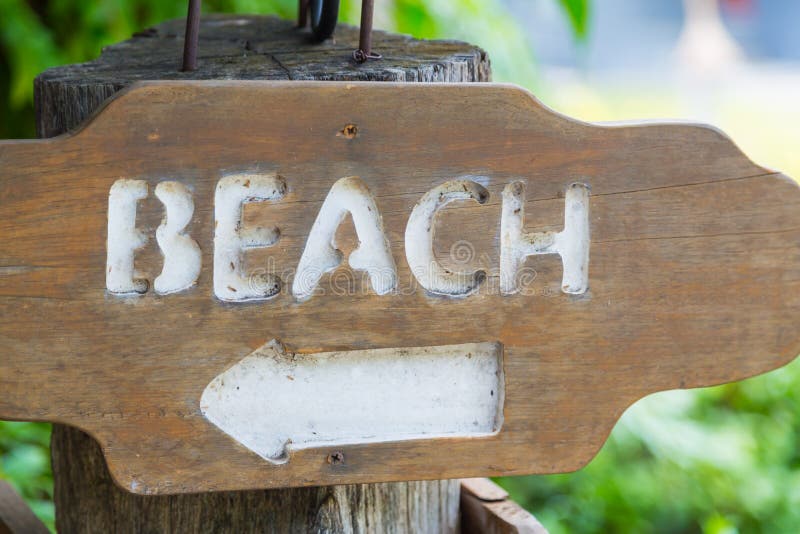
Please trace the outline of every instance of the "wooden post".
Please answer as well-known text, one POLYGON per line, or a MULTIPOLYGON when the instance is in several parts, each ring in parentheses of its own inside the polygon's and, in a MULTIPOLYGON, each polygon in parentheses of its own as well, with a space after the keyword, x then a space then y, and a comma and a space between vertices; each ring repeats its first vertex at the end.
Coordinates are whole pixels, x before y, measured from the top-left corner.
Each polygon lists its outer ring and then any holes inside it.
MULTIPOLYGON (((461 42, 423 41, 381 32, 374 33, 373 48, 384 56, 384 60, 355 65, 351 53, 358 45, 358 29, 340 26, 335 41, 312 46, 305 32, 294 29, 294 23, 270 17, 244 16, 215 16, 202 19, 197 71, 180 72, 184 30, 183 21, 171 21, 138 34, 130 40, 107 48, 96 62, 53 68, 41 74, 35 81, 38 136, 52 137, 77 126, 113 94, 135 81, 171 79, 255 79, 392 81, 401 82, 489 82, 489 60, 481 49, 461 42)), ((383 531, 412 532, 449 532, 458 528, 459 481, 412 482, 165 496, 138 496, 114 486, 99 447, 89 436, 71 427, 54 425, 51 447, 54 473, 57 528, 63 532, 368 532, 383 531)))

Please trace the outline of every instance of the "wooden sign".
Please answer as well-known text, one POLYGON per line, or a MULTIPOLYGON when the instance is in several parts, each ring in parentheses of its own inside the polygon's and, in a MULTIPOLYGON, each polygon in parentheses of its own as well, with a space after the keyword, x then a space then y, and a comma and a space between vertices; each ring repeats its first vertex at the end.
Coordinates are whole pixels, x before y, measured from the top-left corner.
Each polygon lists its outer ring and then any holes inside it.
POLYGON ((606 127, 575 122, 545 108, 524 91, 511 86, 234 82, 140 84, 112 101, 80 132, 50 140, 0 142, 0 418, 74 424, 99 440, 117 483, 134 492, 153 494, 415 479, 563 472, 579 468, 592 458, 623 411, 638 398, 660 390, 718 384, 764 372, 790 361, 800 350, 800 191, 791 179, 753 164, 719 131, 704 126, 663 124, 606 127))

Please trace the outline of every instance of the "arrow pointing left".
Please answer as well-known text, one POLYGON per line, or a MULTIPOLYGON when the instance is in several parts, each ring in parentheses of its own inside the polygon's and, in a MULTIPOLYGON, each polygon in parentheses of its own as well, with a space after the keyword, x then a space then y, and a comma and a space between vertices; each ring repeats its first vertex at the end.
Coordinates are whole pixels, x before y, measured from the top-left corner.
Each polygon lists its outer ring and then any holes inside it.
POLYGON ((287 462, 289 450, 324 446, 449 437, 475 437, 491 435, 500 430, 503 415, 504 383, 501 344, 492 342, 429 347, 391 348, 305 354, 287 352, 278 341, 270 341, 212 380, 202 394, 201 409, 206 418, 233 438, 265 459, 277 463, 287 462))

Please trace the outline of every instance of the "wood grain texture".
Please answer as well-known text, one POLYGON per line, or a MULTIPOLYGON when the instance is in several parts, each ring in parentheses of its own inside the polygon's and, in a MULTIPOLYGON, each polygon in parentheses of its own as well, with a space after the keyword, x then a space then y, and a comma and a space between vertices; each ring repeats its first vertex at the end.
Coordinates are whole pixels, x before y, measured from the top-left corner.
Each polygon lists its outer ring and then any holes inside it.
POLYGON ((343 485, 320 487, 150 496, 132 494, 118 487, 110 477, 97 443, 82 432, 68 429, 59 433, 59 446, 54 448, 54 463, 63 469, 56 478, 57 526, 60 532, 102 533, 119 532, 263 533, 310 532, 348 533, 377 531, 388 532, 455 532, 459 514, 459 481, 438 481, 343 485))
POLYGON ((374 49, 383 55, 383 60, 357 65, 352 61, 352 51, 358 48, 358 28, 344 24, 338 25, 335 38, 319 44, 311 40, 308 31, 299 31, 292 22, 272 16, 210 14, 201 18, 197 70, 190 72, 180 71, 185 19, 171 20, 138 33, 132 39, 106 47, 98 59, 89 62, 48 69, 35 79, 38 130, 41 137, 51 137, 74 127, 108 98, 131 83, 144 80, 194 80, 217 79, 264 80, 390 81, 403 82, 485 82, 491 79, 491 66, 486 52, 474 45, 457 41, 413 39, 409 36, 373 30, 374 49))
POLYGON ((547 530, 535 517, 510 499, 506 492, 489 479, 472 478, 461 480, 461 533, 466 534, 547 534, 547 530))
POLYGON ((0 479, 0 534, 48 534, 49 530, 36 516, 27 504, 8 482, 0 479))
MULTIPOLYGON (((91 124, 73 136, 42 142, 9 142, 0 146, 3 173, 0 230, 5 275, 0 280, 3 312, 0 415, 7 418, 52 420, 79 426, 100 441, 115 479, 134 492, 161 493, 485 475, 561 472, 579 468, 597 452, 620 413, 636 399, 658 390, 716 384, 767 371, 788 362, 798 351, 798 188, 790 179, 752 164, 722 133, 707 127, 684 125, 598 127, 558 117, 520 89, 503 86, 239 82, 171 83, 144 84, 111 102, 91 124), (578 298, 560 293, 560 262, 554 257, 533 258, 537 273, 528 293, 504 297, 490 290, 462 299, 435 298, 419 290, 379 297, 363 286, 344 296, 331 291, 299 304, 287 293, 263 304, 223 305, 211 295, 212 192, 221 172, 245 168, 279 171, 290 187, 281 203, 251 206, 245 224, 267 221, 282 228, 281 241, 263 255, 250 255, 251 266, 271 260, 277 273, 296 266, 309 229, 328 189, 339 176, 359 175, 369 184, 381 211, 401 280, 412 279, 403 257, 402 232, 410 210, 424 192, 453 176, 483 174, 491 196, 486 204, 447 207, 438 220, 437 248, 444 259, 455 241, 468 239, 476 251, 474 261, 490 272, 497 263, 500 190, 511 180, 527 179, 527 228, 558 230, 562 222, 564 185, 579 179, 592 185, 590 291, 578 298), (253 454, 208 423, 199 413, 198 398, 211 379, 273 337, 295 350, 314 351, 436 345, 494 340, 505 344, 506 397, 503 429, 494 437, 343 446, 345 462, 329 464, 330 447, 294 451, 286 464, 274 465, 253 454), (167 177, 183 180, 194 189, 197 207, 190 231, 202 248, 204 268, 197 288, 169 297, 116 298, 104 293, 106 205, 110 183, 122 176, 158 181, 167 177), (355 140, 335 135, 349 122, 359 126, 355 140)), ((152 232, 163 216, 156 201, 141 206, 139 226, 152 232)), ((161 269, 154 243, 136 259, 143 269, 161 269)), ((337 242, 346 253, 353 249, 353 232, 344 229, 337 242)))
MULTIPOLYGON (((79 429, 55 423, 52 436, 52 447, 57 525, 61 531, 128 532, 275 532, 312 531, 332 522, 338 532, 364 532, 372 530, 422 532, 451 532, 458 519, 459 484, 457 480, 341 485, 318 490, 294 488, 277 491, 237 491, 209 494, 136 496, 112 483, 100 446, 79 429)), ((481 49, 465 43, 417 40, 382 32, 374 32, 380 49, 393 48, 392 54, 380 62, 353 68, 347 47, 357 42, 357 30, 340 25, 336 42, 311 43, 286 20, 248 15, 231 17, 213 16, 202 18, 201 69, 192 74, 193 79, 237 78, 254 79, 265 77, 287 80, 295 76, 367 80, 488 82, 489 60, 481 49), (275 53, 305 58, 291 72, 275 64, 275 53), (248 42, 259 42, 258 51, 248 50, 248 42)), ((36 98, 39 135, 50 137, 76 127, 117 91, 138 80, 180 78, 175 60, 183 43, 174 36, 182 33, 181 20, 154 27, 125 42, 106 48, 97 60, 84 64, 59 67, 44 72, 36 79, 36 98)))

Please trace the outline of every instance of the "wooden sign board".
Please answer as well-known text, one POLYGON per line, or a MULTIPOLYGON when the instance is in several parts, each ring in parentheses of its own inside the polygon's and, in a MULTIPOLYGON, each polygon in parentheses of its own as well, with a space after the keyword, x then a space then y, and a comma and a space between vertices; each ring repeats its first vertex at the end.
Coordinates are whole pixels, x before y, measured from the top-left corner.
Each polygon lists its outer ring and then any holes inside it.
POLYGON ((99 440, 117 483, 134 492, 153 494, 434 478, 564 472, 579 468, 594 456, 623 410, 640 397, 664 389, 704 386, 740 379, 781 366, 800 352, 800 193, 794 181, 750 163, 726 136, 709 127, 671 124, 605 127, 575 122, 551 112, 522 90, 511 86, 234 82, 179 83, 142 84, 114 99, 81 131, 52 140, 0 142, 0 418, 51 421, 77 426, 99 440))

